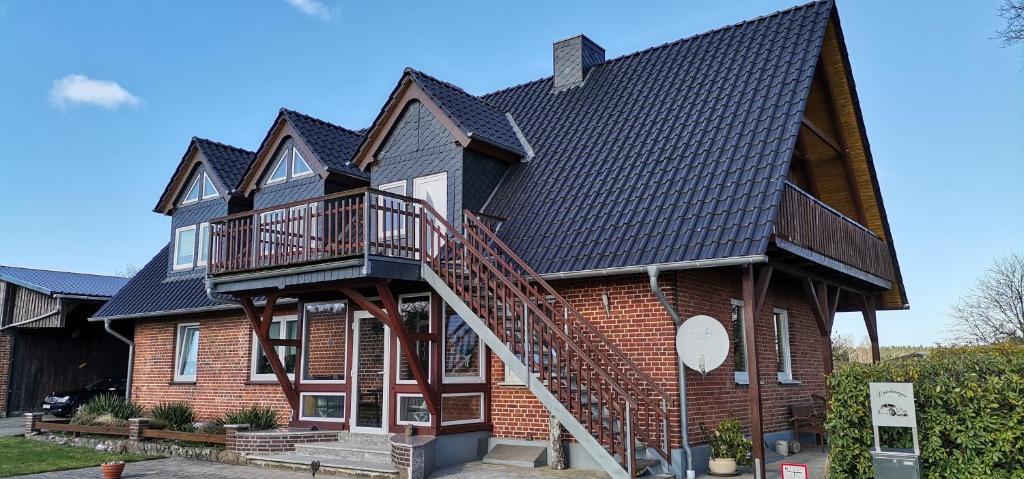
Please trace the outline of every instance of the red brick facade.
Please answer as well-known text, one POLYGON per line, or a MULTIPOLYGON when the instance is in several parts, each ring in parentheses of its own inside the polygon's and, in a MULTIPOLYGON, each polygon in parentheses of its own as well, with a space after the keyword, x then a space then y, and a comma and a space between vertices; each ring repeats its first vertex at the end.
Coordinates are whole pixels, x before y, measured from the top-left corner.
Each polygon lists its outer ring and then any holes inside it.
POLYGON ((6 416, 8 395, 8 388, 10 384, 10 379, 11 367, 13 360, 13 348, 14 334, 10 331, 0 332, 0 416, 6 416))

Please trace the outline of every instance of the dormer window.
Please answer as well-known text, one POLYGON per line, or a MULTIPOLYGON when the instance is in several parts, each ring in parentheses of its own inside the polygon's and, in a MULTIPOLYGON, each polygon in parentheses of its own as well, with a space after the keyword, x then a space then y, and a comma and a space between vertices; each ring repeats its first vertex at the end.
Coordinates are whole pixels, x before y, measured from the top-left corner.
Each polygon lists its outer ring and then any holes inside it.
POLYGON ((218 197, 219 193, 207 173, 203 172, 194 179, 189 188, 182 201, 183 206, 194 203, 199 201, 218 197))
POLYGON ((266 180, 266 184, 274 184, 286 181, 289 179, 296 179, 314 174, 314 172, 308 163, 294 145, 289 142, 283 149, 272 169, 270 174, 266 180))

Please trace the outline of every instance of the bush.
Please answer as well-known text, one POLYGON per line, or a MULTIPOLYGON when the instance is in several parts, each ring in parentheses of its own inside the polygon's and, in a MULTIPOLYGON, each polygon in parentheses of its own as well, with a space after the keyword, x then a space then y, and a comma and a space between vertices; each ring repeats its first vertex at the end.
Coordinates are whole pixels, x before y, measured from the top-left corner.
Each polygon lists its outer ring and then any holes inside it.
POLYGON ((708 443, 711 450, 711 458, 726 459, 732 458, 736 460, 737 464, 749 464, 752 445, 751 441, 745 438, 741 423, 735 417, 721 421, 711 435, 704 433, 709 438, 708 443))
POLYGON ((80 408, 71 422, 75 424, 113 426, 121 427, 127 425, 127 419, 142 417, 144 413, 144 408, 136 403, 126 399, 122 396, 107 393, 99 395, 93 398, 80 408))
POLYGON ((189 403, 182 401, 174 401, 176 402, 162 403, 153 407, 150 414, 152 418, 152 422, 154 426, 168 430, 190 432, 195 430, 196 415, 192 407, 189 403))
MULTIPOLYGON (((1007 345, 936 350, 926 359, 889 361, 874 365, 852 364, 842 366, 828 380, 831 393, 830 414, 826 424, 830 446, 830 479, 869 479, 874 477, 870 451, 873 445, 868 382, 914 382, 922 467, 930 479, 965 477, 1024 478, 1024 394, 1024 345, 1007 345)), ((907 430, 884 430, 883 446, 910 447, 911 441, 907 430)))
POLYGON ((228 412, 224 416, 212 420, 204 424, 199 428, 199 432, 210 434, 224 434, 224 426, 227 424, 248 424, 251 431, 271 430, 279 427, 277 420, 277 413, 273 408, 254 405, 250 407, 228 412))

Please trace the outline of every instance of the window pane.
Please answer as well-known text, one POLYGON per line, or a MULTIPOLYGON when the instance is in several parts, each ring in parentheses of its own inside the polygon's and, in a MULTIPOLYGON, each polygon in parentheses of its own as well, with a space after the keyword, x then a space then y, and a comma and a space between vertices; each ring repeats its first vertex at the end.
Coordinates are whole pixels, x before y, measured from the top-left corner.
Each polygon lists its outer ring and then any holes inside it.
POLYGON ((297 149, 293 148, 293 163, 292 176, 298 176, 312 172, 312 171, 308 164, 300 154, 297 149))
POLYGON ((199 335, 198 325, 179 328, 180 336, 178 376, 195 376, 197 368, 197 359, 199 335))
POLYGON ((482 413, 481 409, 482 395, 472 394, 474 395, 446 396, 442 396, 441 407, 441 417, 443 423, 449 423, 457 421, 477 422, 482 420, 482 413))
POLYGON ((788 362, 789 350, 786 318, 784 314, 775 311, 774 316, 774 322, 776 341, 778 364, 778 372, 784 373, 788 372, 788 362))
POLYGON ((305 305, 305 316, 306 332, 304 369, 303 380, 346 380, 347 312, 347 303, 317 304, 305 305))
POLYGON ((739 304, 733 304, 731 316, 733 333, 732 342, 734 353, 734 368, 735 372, 747 372, 746 352, 744 345, 745 343, 743 317, 743 307, 739 304))
MULTIPOLYGON (((430 332, 430 305, 429 296, 402 298, 400 306, 400 310, 407 332, 411 335, 430 332)), ((426 341, 413 341, 414 351, 424 372, 428 373, 430 361, 430 343, 426 341)), ((399 349, 399 380, 415 380, 404 354, 399 349)))
POLYGON ((188 191, 185 195, 183 199, 183 203, 189 203, 193 202, 198 201, 200 194, 200 178, 197 177, 193 182, 190 187, 188 191))
POLYGON ((345 395, 302 395, 302 404, 301 417, 306 418, 343 419, 344 415, 345 395))
POLYGON ((287 157, 290 150, 286 150, 279 156, 278 162, 268 180, 269 181, 276 181, 285 179, 287 176, 287 170, 288 164, 287 157))
POLYGON ((205 264, 208 262, 210 245, 210 224, 204 224, 200 226, 199 249, 199 263, 205 264))
MULTIPOLYGON (((284 321, 280 320, 276 320, 271 324, 269 335, 270 339, 297 339, 296 328, 297 321, 293 319, 284 321), (286 335, 282 337, 281 329, 284 322, 286 335)), ((289 347, 281 346, 276 348, 277 353, 281 359, 285 367, 285 371, 289 374, 293 374, 295 369, 296 347, 287 346, 289 347)), ((270 375, 274 374, 269 360, 257 340, 253 346, 259 350, 254 373, 260 375, 270 375)))
POLYGON ((210 198, 216 196, 218 193, 216 188, 213 184, 208 175, 205 172, 203 175, 203 185, 202 198, 210 198))
POLYGON ((180 266, 191 266, 194 262, 196 244, 195 237, 196 232, 194 228, 182 230, 177 231, 175 265, 180 266))
POLYGON ((399 396, 398 401, 398 408, 399 414, 398 421, 412 423, 424 423, 429 424, 430 420, 430 415, 422 396, 399 396))
POLYGON ((480 347, 479 340, 476 334, 462 318, 455 313, 453 309, 446 305, 445 352, 444 350, 445 367, 444 372, 446 377, 479 377, 481 372, 480 357, 480 347))

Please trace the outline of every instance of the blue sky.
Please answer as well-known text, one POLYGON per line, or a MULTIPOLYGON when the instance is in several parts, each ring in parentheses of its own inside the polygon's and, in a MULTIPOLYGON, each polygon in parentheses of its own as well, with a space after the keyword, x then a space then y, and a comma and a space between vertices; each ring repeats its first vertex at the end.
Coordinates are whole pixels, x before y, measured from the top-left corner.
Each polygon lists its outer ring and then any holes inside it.
MULTIPOLYGON (((413 66, 479 94, 550 75, 551 42, 581 32, 593 38, 613 57, 792 6, 790 1, 729 2, 703 1, 595 2, 440 2, 271 0, 199 2, 65 2, 0 0, 0 264, 112 274, 130 263, 141 267, 169 238, 169 219, 151 210, 194 134, 255 150, 280 107, 292 108, 354 129, 369 125, 405 66, 413 66)), ((875 161, 913 310, 880 314, 880 332, 884 344, 927 343, 942 339, 948 305, 999 255, 1024 248, 1024 48, 1003 49, 991 37, 1003 22, 995 15, 999 0, 911 2, 839 1, 840 12, 875 161)), ((859 338, 865 334, 859 315, 840 315, 836 328, 859 338)))

